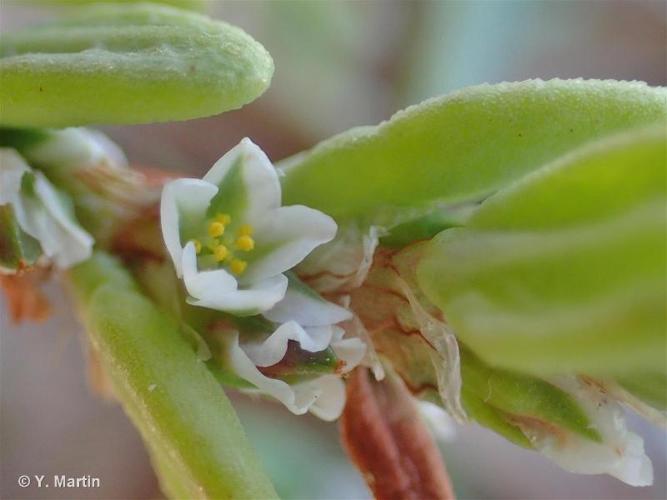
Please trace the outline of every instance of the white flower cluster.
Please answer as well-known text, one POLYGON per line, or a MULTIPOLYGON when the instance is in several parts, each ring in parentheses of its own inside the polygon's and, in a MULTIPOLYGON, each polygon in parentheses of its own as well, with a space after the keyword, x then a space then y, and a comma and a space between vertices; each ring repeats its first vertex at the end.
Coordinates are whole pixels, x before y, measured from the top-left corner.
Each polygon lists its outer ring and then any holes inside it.
POLYGON ((275 397, 294 413, 301 414, 309 410, 320 417, 329 420, 337 418, 342 410, 345 398, 343 383, 338 376, 329 374, 304 382, 292 384, 264 375, 259 369, 278 364, 286 355, 289 341, 296 342, 301 350, 315 353, 331 348, 344 364, 340 371, 348 371, 358 364, 364 356, 366 346, 359 338, 344 338, 344 331, 338 324, 352 317, 347 310, 324 299, 294 277, 289 278, 285 273, 296 266, 315 248, 332 240, 338 227, 328 215, 304 206, 281 206, 281 188, 277 171, 262 150, 247 138, 217 161, 203 179, 177 179, 164 186, 161 204, 161 220, 163 237, 177 274, 183 280, 190 304, 239 316, 261 315, 277 327, 268 338, 258 342, 240 342, 237 333, 227 337, 228 363, 235 373, 252 384, 258 391, 275 397))
POLYGON ((47 179, 42 172, 33 170, 15 149, 8 148, 0 148, 0 206, 9 205, 21 231, 35 239, 41 248, 43 256, 60 268, 67 268, 88 258, 92 254, 93 238, 78 225, 66 200, 47 179))

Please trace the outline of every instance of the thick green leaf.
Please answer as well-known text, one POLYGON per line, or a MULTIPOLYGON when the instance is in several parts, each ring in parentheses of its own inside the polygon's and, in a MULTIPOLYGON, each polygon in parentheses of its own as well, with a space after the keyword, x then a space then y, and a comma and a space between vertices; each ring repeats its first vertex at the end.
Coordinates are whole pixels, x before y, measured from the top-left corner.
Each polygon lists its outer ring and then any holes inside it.
POLYGON ((81 10, 72 17, 61 22, 2 37, 0 48, 0 108, 0 124, 7 126, 56 127, 94 123, 119 123, 128 124, 187 119, 211 115, 238 108, 260 96, 268 86, 273 72, 273 62, 264 48, 240 29, 201 15, 165 6, 140 4, 136 5, 104 5, 81 10))
POLYGON ((581 149, 525 177, 522 181, 488 199, 464 227, 445 231, 432 241, 418 270, 419 282, 425 292, 443 311, 459 337, 490 364, 540 375, 583 373, 608 376, 648 372, 664 373, 667 368, 665 347, 666 261, 666 136, 664 126, 614 136, 581 149))
POLYGON ((377 127, 357 128, 325 141, 312 149, 283 162, 287 175, 283 178, 284 197, 286 204, 301 203, 322 210, 337 218, 364 217, 372 221, 379 220, 394 208, 427 205, 437 200, 449 202, 482 198, 579 145, 615 131, 667 119, 667 89, 651 88, 642 83, 609 81, 559 80, 532 81, 473 87, 408 108, 377 127))
POLYGON ((618 382, 622 387, 645 403, 663 412, 667 412, 667 376, 663 373, 637 373, 619 378, 618 382))
POLYGON ((461 344, 461 374, 463 381, 463 390, 468 391, 489 406, 506 416, 509 421, 513 416, 518 422, 521 418, 534 424, 541 421, 545 427, 553 427, 574 432, 594 441, 601 441, 600 436, 579 404, 569 395, 557 387, 537 378, 504 370, 494 369, 486 365, 461 344))
POLYGON ((461 393, 462 402, 469 417, 480 425, 489 429, 502 436, 509 441, 519 446, 529 449, 533 447, 530 441, 525 435, 519 427, 511 424, 505 413, 489 405, 481 398, 464 386, 461 393))
POLYGON ((392 227, 388 233, 380 238, 380 244, 385 247, 394 248, 398 248, 403 247, 420 240, 428 240, 445 229, 452 227, 457 227, 463 225, 474 209, 476 205, 474 204, 462 210, 454 211, 443 209, 439 209, 421 216, 410 219, 405 222, 392 227))
POLYGON ((593 442, 600 441, 601 436, 584 407, 570 394, 541 378, 492 367, 480 359, 464 343, 458 342, 457 354, 450 356, 439 342, 446 332, 437 318, 439 312, 422 297, 418 289, 406 293, 406 287, 416 286, 415 267, 428 243, 422 242, 394 252, 381 251, 375 260, 363 285, 350 292, 351 307, 364 324, 373 346, 384 362, 389 364, 415 396, 445 406, 453 415, 459 404, 454 400, 459 398, 457 383, 461 381, 460 399, 466 416, 495 431, 514 443, 527 448, 533 448, 531 439, 536 436, 572 434, 593 442), (411 305, 411 300, 420 302, 419 309, 411 305), (460 365, 460 370, 449 371, 449 367, 460 365))
POLYGON ((187 493, 188 498, 275 498, 275 493, 248 442, 231 405, 215 379, 181 335, 177 326, 138 291, 131 277, 111 257, 98 253, 71 271, 72 282, 81 304, 90 339, 114 383, 115 392, 142 435, 150 449, 158 470, 169 475, 161 479, 169 494, 187 493))

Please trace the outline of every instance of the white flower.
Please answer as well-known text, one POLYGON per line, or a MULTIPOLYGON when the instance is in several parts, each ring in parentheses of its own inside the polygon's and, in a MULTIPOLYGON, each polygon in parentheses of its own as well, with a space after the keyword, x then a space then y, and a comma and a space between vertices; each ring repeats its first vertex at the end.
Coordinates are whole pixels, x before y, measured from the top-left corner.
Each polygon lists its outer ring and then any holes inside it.
MULTIPOLYGON (((327 301, 292 274, 289 274, 289 284, 285 297, 269 311, 265 312, 263 316, 273 322, 286 324, 296 322, 303 330, 306 336, 300 336, 298 340, 302 349, 314 352, 320 351, 330 346, 338 358, 344 365, 339 368, 338 373, 347 373, 359 364, 364 358, 367 346, 359 337, 351 337, 345 338, 345 330, 337 325, 353 318, 353 314, 347 309, 327 301), (326 346, 321 342, 327 339, 326 346)), ((264 358, 260 351, 255 350, 251 355, 258 366, 271 366, 263 363, 272 361, 271 356, 264 358)), ((286 349, 280 346, 278 361, 283 358, 286 349)))
POLYGON ((344 338, 345 331, 335 324, 351 319, 350 311, 325 300, 290 274, 290 282, 285 298, 263 316, 271 321, 266 323, 269 332, 272 325, 276 325, 275 330, 267 337, 257 341, 257 335, 243 335, 241 340, 238 332, 233 329, 221 332, 221 340, 226 347, 224 365, 240 377, 254 385, 254 389, 245 389, 246 392, 268 395, 280 401, 294 414, 303 414, 308 411, 325 420, 334 420, 341 414, 345 401, 345 390, 340 375, 349 371, 359 364, 365 355, 366 345, 358 338, 344 338), (328 374, 298 383, 290 383, 264 374, 261 369, 278 365, 287 355, 290 342, 298 344, 300 350, 315 353, 323 351, 329 347, 334 351, 338 365, 334 374, 328 374))
POLYGON ((250 315, 269 310, 285 296, 287 280, 283 273, 296 265, 316 247, 333 239, 336 232, 336 224, 329 216, 304 206, 281 207, 281 189, 277 173, 266 155, 247 138, 220 159, 202 179, 181 179, 168 183, 163 190, 161 206, 161 221, 164 240, 179 277, 183 278, 191 304, 241 315, 250 315))
POLYGON ((0 205, 10 204, 20 228, 26 233, 38 241, 45 256, 53 260, 58 267, 66 268, 86 259, 91 255, 94 239, 75 222, 71 208, 66 201, 41 172, 32 170, 19 154, 14 149, 0 148, 0 205))
POLYGON ((351 318, 351 313, 345 309, 327 302, 292 277, 285 298, 264 316, 272 320, 283 323, 264 341, 239 343, 238 334, 229 335, 227 339, 229 365, 237 375, 252 383, 256 387, 256 391, 276 398, 295 414, 302 414, 308 411, 325 420, 335 420, 342 412, 345 402, 345 388, 338 375, 348 372, 360 363, 365 354, 366 345, 359 338, 344 338, 344 330, 334 324, 351 318), (276 365, 286 356, 289 341, 296 341, 302 351, 319 352, 331 347, 342 366, 337 370, 337 374, 327 374, 304 382, 293 384, 264 375, 258 368, 276 365))

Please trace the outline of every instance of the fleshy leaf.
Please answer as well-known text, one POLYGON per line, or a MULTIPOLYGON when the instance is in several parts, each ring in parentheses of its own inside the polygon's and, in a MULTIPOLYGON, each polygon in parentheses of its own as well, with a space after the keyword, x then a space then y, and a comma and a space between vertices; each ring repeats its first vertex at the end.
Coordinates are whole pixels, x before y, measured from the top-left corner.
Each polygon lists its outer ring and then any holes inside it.
POLYGON ((465 389, 502 414, 506 420, 519 427, 543 427, 576 433, 589 440, 601 441, 600 435, 592 426, 587 416, 575 400, 556 386, 534 377, 491 368, 483 363, 470 351, 461 346, 461 361, 463 385, 465 389))
POLYGON ((531 174, 517 184, 488 199, 464 228, 443 231, 431 244, 418 270, 419 282, 429 298, 441 308, 458 337, 486 361, 496 366, 542 375, 581 373, 608 376, 650 371, 665 373, 666 240, 665 181, 666 150, 663 127, 615 136, 582 149, 531 174))
POLYGON ((618 379, 618 383, 627 391, 648 405, 666 414, 664 418, 667 418, 667 375, 663 373, 650 373, 644 372, 623 376, 618 379))
POLYGON ((80 10, 63 21, 13 34, 3 34, 0 50, 0 73, 3 83, 0 88, 1 124, 5 126, 56 127, 96 123, 129 124, 181 120, 211 115, 238 108, 260 96, 268 86, 273 72, 273 61, 263 47, 240 29, 198 14, 166 6, 141 4, 137 5, 103 5, 80 10))
POLYGON ((577 381, 571 376, 554 380, 495 367, 482 360, 466 345, 454 337, 447 318, 423 296, 416 283, 415 269, 431 245, 427 242, 419 242, 397 251, 383 248, 377 252, 367 278, 360 287, 351 291, 350 306, 367 329, 369 339, 384 362, 396 372, 415 396, 442 405, 459 421, 469 419, 495 431, 516 444, 542 452, 566 469, 581 473, 608 473, 630 484, 647 484, 651 482, 651 463, 644 453, 642 439, 628 430, 610 388, 588 378, 577 381))
POLYGON ((359 127, 327 140, 310 150, 284 161, 283 195, 286 203, 302 203, 325 212, 337 219, 363 217, 376 224, 384 224, 397 209, 443 202, 451 203, 482 198, 579 145, 614 132, 663 120, 667 117, 667 89, 652 88, 638 82, 566 80, 531 81, 472 87, 446 96, 429 100, 400 112, 377 127, 359 127))
POLYGON ((137 286, 128 274, 115 260, 98 252, 85 263, 73 269, 70 276, 81 306, 90 339, 114 385, 114 392, 140 431, 154 458, 159 457, 158 469, 170 475, 161 479, 169 492, 187 492, 186 497, 247 498, 274 498, 275 494, 248 442, 231 405, 215 379, 181 335, 177 326, 138 291, 137 286))

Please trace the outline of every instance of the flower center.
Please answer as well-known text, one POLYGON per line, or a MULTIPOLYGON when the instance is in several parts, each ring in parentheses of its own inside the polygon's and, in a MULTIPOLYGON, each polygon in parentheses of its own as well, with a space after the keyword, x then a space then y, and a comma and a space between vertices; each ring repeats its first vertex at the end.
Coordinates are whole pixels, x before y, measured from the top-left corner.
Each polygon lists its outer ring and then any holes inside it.
POLYGON ((207 235, 200 240, 192 239, 197 255, 207 263, 220 267, 225 266, 234 274, 238 276, 244 273, 248 265, 247 261, 239 257, 239 253, 250 253, 255 247, 255 242, 252 237, 253 227, 248 224, 241 225, 233 232, 228 230, 232 223, 232 217, 228 214, 220 213, 207 223, 207 235))

